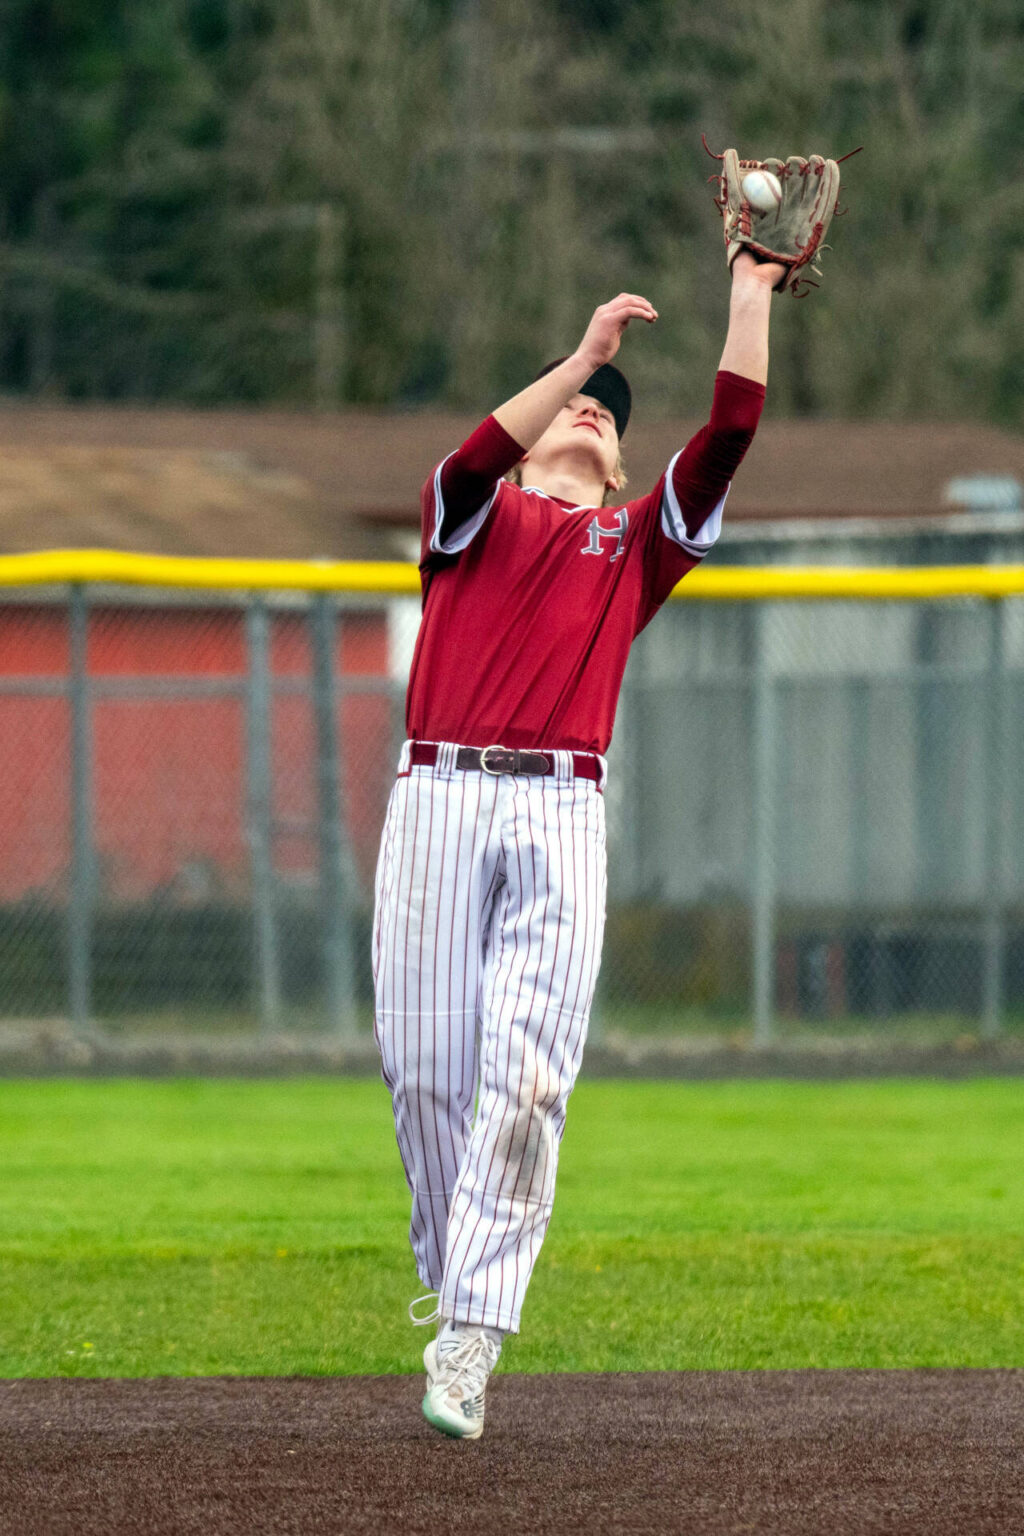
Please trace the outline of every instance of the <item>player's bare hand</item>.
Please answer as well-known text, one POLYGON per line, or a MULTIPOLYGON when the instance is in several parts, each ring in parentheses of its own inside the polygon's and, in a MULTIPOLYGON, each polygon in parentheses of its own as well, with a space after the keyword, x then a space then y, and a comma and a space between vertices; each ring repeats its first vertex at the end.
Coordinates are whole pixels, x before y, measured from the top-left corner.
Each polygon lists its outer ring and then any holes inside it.
POLYGON ((641 296, 623 293, 595 311, 577 351, 579 356, 587 360, 593 370, 611 360, 618 351, 623 333, 630 322, 635 319, 653 323, 658 319, 657 312, 649 301, 641 296))

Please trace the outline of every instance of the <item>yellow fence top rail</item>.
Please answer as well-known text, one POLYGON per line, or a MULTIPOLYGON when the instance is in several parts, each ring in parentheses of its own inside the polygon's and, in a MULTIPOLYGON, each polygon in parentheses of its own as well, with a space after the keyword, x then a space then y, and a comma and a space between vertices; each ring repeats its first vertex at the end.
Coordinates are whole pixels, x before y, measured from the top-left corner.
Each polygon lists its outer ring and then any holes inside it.
MULTIPOLYGON (((397 562, 351 562, 252 560, 170 557, 101 550, 56 550, 0 557, 0 587, 82 583, 228 591, 238 590, 336 592, 384 595, 418 595, 421 587, 416 566, 397 562)), ((673 599, 727 601, 769 599, 920 600, 965 597, 1001 598, 1024 594, 1024 565, 906 567, 734 567, 710 565, 693 572, 673 593, 673 599)))
POLYGON ((0 556, 0 586, 94 583, 169 588, 221 590, 334 591, 380 594, 418 594, 421 589, 417 567, 397 562, 346 562, 172 557, 99 550, 56 550, 20 555, 0 556))

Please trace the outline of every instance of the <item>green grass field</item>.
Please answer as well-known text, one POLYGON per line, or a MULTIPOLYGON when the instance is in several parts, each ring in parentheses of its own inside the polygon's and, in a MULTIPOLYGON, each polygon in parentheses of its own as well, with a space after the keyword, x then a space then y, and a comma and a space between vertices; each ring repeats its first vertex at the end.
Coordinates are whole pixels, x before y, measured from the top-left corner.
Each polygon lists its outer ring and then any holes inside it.
MULTIPOLYGON (((571 1103, 554 1218, 526 1306, 523 1335, 506 1349, 505 1368, 527 1370, 1024 1365, 1024 1083, 1007 1078, 952 1084, 916 1081, 836 1083, 582 1083, 571 1103)), ((0 1377, 397 1372, 417 1370, 423 1339, 405 1321, 405 1304, 418 1289, 405 1237, 407 1202, 384 1088, 374 1081, 11 1081, 0 1083, 0 1377)))

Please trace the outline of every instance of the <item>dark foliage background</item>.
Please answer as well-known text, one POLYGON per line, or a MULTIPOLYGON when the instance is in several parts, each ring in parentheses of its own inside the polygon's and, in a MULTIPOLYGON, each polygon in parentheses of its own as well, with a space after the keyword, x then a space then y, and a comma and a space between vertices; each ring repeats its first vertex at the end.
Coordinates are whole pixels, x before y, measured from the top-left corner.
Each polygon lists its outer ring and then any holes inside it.
POLYGON ((750 154, 865 151, 845 167, 844 202, 822 290, 805 302, 778 300, 771 407, 779 413, 981 418, 1019 424, 1024 401, 1024 11, 1015 0, 776 0, 770 8, 722 0, 713 10, 692 0, 547 0, 4 0, 0 16, 0 391, 61 398, 481 406, 520 386, 540 360, 571 346, 594 305, 624 287, 648 293, 663 315, 657 331, 630 345, 629 368, 649 413, 701 410, 722 337, 728 290, 700 135, 750 154))

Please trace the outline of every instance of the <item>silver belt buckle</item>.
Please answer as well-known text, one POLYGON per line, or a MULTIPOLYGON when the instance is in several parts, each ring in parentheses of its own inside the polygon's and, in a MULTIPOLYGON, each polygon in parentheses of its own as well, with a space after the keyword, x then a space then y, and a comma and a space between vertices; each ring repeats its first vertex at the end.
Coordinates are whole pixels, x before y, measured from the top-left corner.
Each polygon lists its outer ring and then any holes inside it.
POLYGON ((510 752, 511 750, 499 744, 492 744, 482 750, 480 762, 483 771, 494 776, 500 776, 506 770, 490 768, 487 763, 487 755, 492 752, 510 752))

